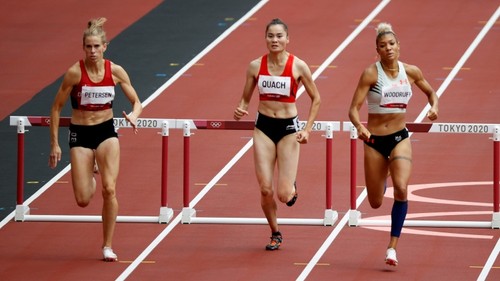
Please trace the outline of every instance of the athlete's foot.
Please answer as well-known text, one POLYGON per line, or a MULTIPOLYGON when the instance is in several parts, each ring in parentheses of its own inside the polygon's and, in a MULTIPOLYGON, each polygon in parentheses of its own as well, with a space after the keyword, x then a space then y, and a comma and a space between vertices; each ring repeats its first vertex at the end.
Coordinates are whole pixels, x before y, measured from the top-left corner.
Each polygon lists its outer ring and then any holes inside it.
POLYGON ((271 250, 269 251, 278 250, 281 244, 283 239, 281 233, 279 232, 277 232, 272 234, 270 243, 267 245, 266 246, 266 250, 271 250))
POLYGON ((107 262, 114 262, 118 260, 117 257, 117 255, 113 252, 112 248, 108 247, 104 247, 103 250, 103 260, 107 262))
POLYGON ((396 250, 393 248, 388 248, 386 252, 386 256, 385 261, 387 265, 393 266, 397 266, 398 264, 398 262, 396 254, 396 250))
POLYGON ((286 205, 290 207, 294 205, 298 197, 297 186, 296 187, 296 182, 294 182, 295 193, 291 200, 286 203, 286 205))

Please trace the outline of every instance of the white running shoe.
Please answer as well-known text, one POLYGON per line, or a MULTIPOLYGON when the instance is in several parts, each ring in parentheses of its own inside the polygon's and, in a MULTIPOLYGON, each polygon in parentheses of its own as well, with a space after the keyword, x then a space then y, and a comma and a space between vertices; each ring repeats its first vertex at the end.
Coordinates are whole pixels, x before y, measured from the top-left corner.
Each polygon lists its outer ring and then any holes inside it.
POLYGON ((385 261, 387 265, 396 266, 398 265, 398 262, 396 254, 396 250, 393 248, 388 248, 386 252, 386 256, 385 261))
POLYGON ((113 252, 112 248, 108 247, 104 247, 103 250, 103 256, 104 256, 103 260, 107 262, 114 262, 118 260, 117 257, 117 255, 113 252))

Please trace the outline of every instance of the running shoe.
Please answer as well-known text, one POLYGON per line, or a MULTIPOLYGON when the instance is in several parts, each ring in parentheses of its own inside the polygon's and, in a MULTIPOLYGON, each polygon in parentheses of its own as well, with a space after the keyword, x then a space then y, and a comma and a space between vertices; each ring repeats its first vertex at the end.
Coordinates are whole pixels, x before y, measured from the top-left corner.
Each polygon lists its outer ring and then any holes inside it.
POLYGON ((278 250, 281 244, 283 239, 282 240, 282 236, 279 232, 278 234, 273 234, 270 239, 271 239, 270 243, 267 245, 266 246, 266 250, 274 251, 272 250, 278 250))
POLYGON ((388 248, 386 252, 386 256, 385 261, 387 265, 396 266, 398 265, 398 262, 396 254, 396 250, 393 248, 388 248))
POLYGON ((291 200, 286 203, 286 205, 290 207, 294 205, 298 197, 297 186, 296 187, 296 182, 294 182, 295 193, 291 200))
POLYGON ((114 262, 118 260, 117 257, 117 255, 113 252, 112 248, 108 247, 104 247, 103 250, 103 260, 107 262, 114 262))

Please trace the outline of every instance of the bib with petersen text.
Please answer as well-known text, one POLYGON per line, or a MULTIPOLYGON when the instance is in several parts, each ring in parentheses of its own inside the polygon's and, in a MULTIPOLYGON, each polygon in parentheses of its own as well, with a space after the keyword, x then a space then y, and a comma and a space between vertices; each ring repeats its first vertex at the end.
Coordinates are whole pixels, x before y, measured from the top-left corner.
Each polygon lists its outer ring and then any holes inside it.
POLYGON ((81 97, 81 105, 101 105, 105 104, 110 103, 114 100, 115 95, 114 86, 82 86, 81 97))

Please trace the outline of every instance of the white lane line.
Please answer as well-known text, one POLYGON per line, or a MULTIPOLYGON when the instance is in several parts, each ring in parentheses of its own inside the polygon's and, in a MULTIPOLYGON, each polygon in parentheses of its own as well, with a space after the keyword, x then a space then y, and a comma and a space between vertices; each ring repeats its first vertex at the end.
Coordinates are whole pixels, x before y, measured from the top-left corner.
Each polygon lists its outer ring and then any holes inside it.
POLYGON ((500 252, 500 237, 496 244, 491 253, 480 274, 477 279, 477 281, 485 281, 490 271, 491 270, 496 259, 499 256, 500 252))
MULTIPOLYGON (((31 203, 37 198, 41 195, 50 187, 62 177, 70 170, 71 167, 69 164, 54 177, 38 190, 31 196, 26 200, 24 201, 23 205, 27 206, 31 203)), ((12 211, 9 215, 4 218, 0 223, 0 229, 9 222, 15 217, 15 211, 12 211)))
MULTIPOLYGON (((270 0, 262 0, 247 13, 243 17, 230 27, 217 38, 209 45, 197 55, 174 75, 161 86, 142 103, 144 108, 150 103, 154 100, 166 89, 185 73, 188 69, 198 62, 201 58, 207 54, 228 36, 237 28, 247 20, 252 15, 270 0)), ((52 186, 53 183, 69 171, 71 167, 69 163, 58 175, 43 186, 27 200, 24 203, 24 205, 28 205, 36 199, 52 186)), ((15 217, 15 211, 12 211, 9 215, 4 218, 0 223, 0 229, 15 217)))
MULTIPOLYGON (((232 32, 254 14, 270 0, 262 0, 240 19, 222 34, 175 75, 170 79, 151 96, 144 102, 147 105, 152 101, 194 64, 224 39, 232 32)), ((145 259, 181 221, 182 217, 182 213, 180 213, 167 226, 150 244, 121 274, 116 280, 125 280, 145 259)), ((193 208, 201 199, 214 185, 242 156, 252 145, 254 141, 250 140, 217 175, 214 179, 210 181, 207 185, 190 203, 190 207, 193 208)))
POLYGON ((168 80, 150 96, 142 103, 144 107, 155 99, 167 88, 172 84, 179 78, 189 69, 214 48, 227 37, 235 30, 246 21, 263 6, 270 0, 263 0, 255 6, 246 14, 242 18, 236 22, 226 30, 217 38, 183 67, 173 76, 168 80))
MULTIPOLYGON (((348 210, 339 222, 334 229, 321 246, 309 262, 301 273, 296 280, 299 281, 305 280, 310 273, 317 264, 319 260, 330 246, 333 242, 337 236, 349 220, 349 212, 348 210)), ((361 193, 356 202, 356 206, 358 207, 366 197, 367 192, 365 188, 361 193)))
MULTIPOLYGON (((499 17, 500 13, 500 6, 480 32, 450 73, 436 93, 440 97, 470 56, 475 49, 499 17)), ((297 279, 298 280, 304 280, 312 270, 321 257, 337 236, 340 231, 346 224, 348 218, 349 210, 337 225, 324 243, 319 249, 297 279)), ((431 107, 427 104, 414 122, 421 122, 431 107)), ((357 201, 357 207, 363 201, 366 196, 366 187, 358 198, 357 201)), ((499 247, 498 243, 492 253, 492 256, 498 256, 499 247)), ((486 276, 492 265, 492 261, 486 272, 486 276)), ((486 269, 486 265, 481 274, 480 279, 486 269)), ((390 1, 386 1, 385 6, 390 1)), ((490 260, 486 263, 489 264, 490 260)))
MULTIPOLYGON (((441 96, 460 70, 479 44, 495 23, 500 15, 500 7, 498 7, 496 11, 489 20, 465 52, 450 73, 443 83, 442 83, 440 88, 436 91, 436 95, 439 97, 441 96)), ((425 118, 427 113, 431 106, 428 103, 425 108, 417 118, 414 122, 421 122, 425 118)))
MULTIPOLYGON (((167 235, 173 228, 176 225, 180 222, 182 214, 180 214, 170 223, 173 227, 167 227, 141 254, 118 278, 117 280, 123 280, 132 273, 132 272, 153 250, 167 235)), ((193 208, 202 198, 227 171, 250 149, 253 144, 253 139, 250 139, 247 143, 219 173, 210 181, 190 203, 190 207, 193 208)), ((314 81, 347 46, 362 30, 362 28, 356 28, 344 41, 322 64, 312 75, 314 81)), ((297 94, 297 99, 303 92, 305 87, 301 86, 297 94)), ((386 0, 382 2, 382 3, 391 1, 390 0, 386 0)), ((268 1, 264 1, 262 5, 268 1)), ((368 22, 372 20, 371 18, 368 22)))
MULTIPOLYGON (((347 222, 349 218, 349 210, 346 213, 322 245, 315 254, 301 273, 296 280, 304 280, 310 273, 319 260, 330 246, 333 242, 344 226, 347 222)), ((344 41, 334 52, 330 58, 328 58, 332 60, 346 48, 354 39, 385 7, 391 0, 383 0, 360 24, 344 41)), ((357 200, 357 206, 359 206, 366 196, 366 190, 363 190, 357 200)))

